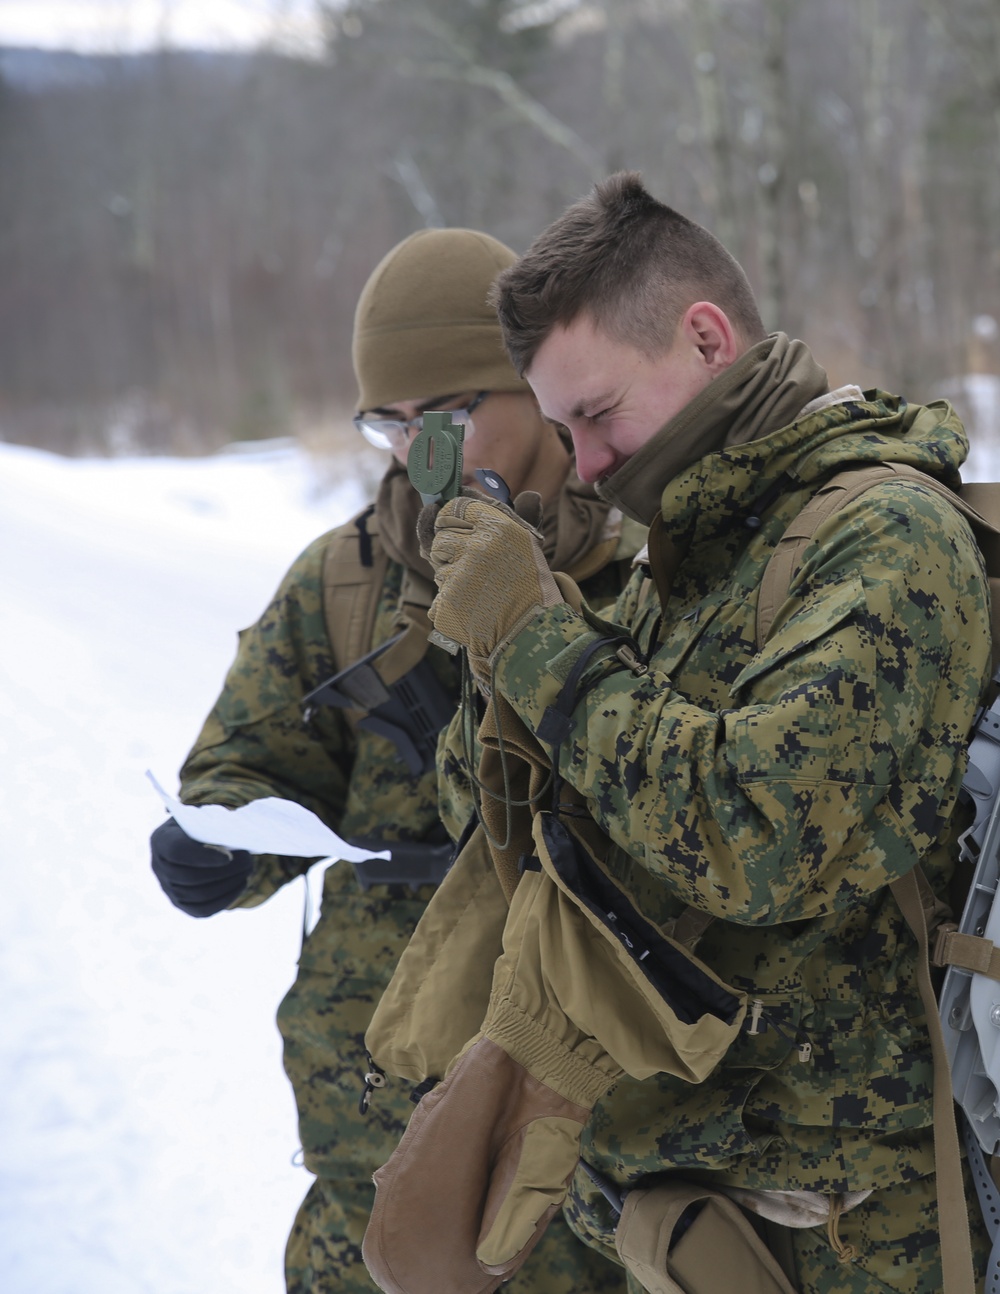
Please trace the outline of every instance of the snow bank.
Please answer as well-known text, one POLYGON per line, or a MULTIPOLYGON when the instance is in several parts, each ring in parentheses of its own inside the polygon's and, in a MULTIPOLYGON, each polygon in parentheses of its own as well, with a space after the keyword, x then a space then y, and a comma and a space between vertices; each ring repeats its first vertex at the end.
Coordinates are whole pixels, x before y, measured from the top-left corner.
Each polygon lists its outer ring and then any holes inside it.
POLYGON ((0 748, 4 773, 0 789, 0 1000, 4 1001, 0 1045, 0 1285, 6 1294, 270 1294, 282 1290, 282 1249, 295 1210, 311 1179, 290 1163, 297 1146, 293 1098, 282 1071, 274 1009, 295 974, 303 888, 293 885, 262 908, 196 921, 171 908, 149 870, 147 837, 163 814, 142 770, 152 767, 169 787, 232 658, 238 628, 256 619, 290 561, 316 534, 344 519, 365 501, 347 463, 338 489, 322 493, 307 455, 279 442, 206 460, 71 460, 0 444, 0 748))

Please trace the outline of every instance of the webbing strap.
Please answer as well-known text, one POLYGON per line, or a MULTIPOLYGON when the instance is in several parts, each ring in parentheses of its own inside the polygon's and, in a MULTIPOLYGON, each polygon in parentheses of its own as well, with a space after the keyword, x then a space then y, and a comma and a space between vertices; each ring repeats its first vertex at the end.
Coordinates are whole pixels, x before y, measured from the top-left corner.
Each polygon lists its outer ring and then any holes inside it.
POLYGON ((983 937, 961 933, 952 926, 945 926, 938 930, 932 957, 933 964, 938 967, 954 966, 964 971, 983 975, 1000 982, 1000 951, 992 941, 983 937))
MULTIPOLYGON (((757 608, 756 643, 759 650, 768 636, 777 610, 786 599, 807 547, 822 524, 855 499, 877 485, 890 480, 908 480, 916 482, 944 498, 970 522, 986 561, 988 576, 1000 577, 1000 487, 995 485, 963 486, 963 495, 959 495, 937 479, 906 464, 888 463, 849 469, 836 475, 811 498, 788 526, 768 562, 761 581, 757 608)), ((997 601, 994 597, 994 624, 999 627, 997 601)), ((996 630, 993 635, 994 644, 999 641, 996 630)), ((994 596, 999 589, 992 587, 994 596)))
POLYGON ((976 1294, 967 1203, 965 1197, 951 1076, 936 997, 930 975, 929 940, 924 903, 921 896, 921 873, 917 867, 889 886, 918 944, 917 975, 921 1001, 926 1015, 933 1056, 933 1129, 940 1243, 944 1294, 976 1294))
POLYGON ((373 541, 377 536, 377 526, 373 525, 374 515, 362 513, 356 521, 356 534, 343 529, 328 546, 323 561, 323 603, 325 624, 333 653, 335 669, 341 670, 367 654, 371 643, 380 597, 387 576, 389 557, 382 545, 373 541))
POLYGON ((992 1244, 984 1286, 984 1294, 1000 1294, 1000 1196, 978 1139, 967 1118, 962 1120, 962 1133, 969 1165, 987 1232, 992 1244))

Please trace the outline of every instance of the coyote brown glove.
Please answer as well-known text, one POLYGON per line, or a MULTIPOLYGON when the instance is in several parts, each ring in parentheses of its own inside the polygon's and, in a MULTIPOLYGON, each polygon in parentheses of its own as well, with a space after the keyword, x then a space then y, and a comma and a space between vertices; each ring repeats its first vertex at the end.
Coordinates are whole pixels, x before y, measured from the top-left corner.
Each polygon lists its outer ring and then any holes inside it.
POLYGON ((593 856, 550 815, 542 813, 534 821, 540 871, 528 863, 513 894, 500 957, 495 964, 490 1003, 481 1027, 440 1084, 421 1100, 395 1153, 375 1175, 376 1199, 362 1251, 378 1285, 390 1294, 487 1294, 519 1269, 564 1197, 577 1162, 581 1132, 593 1106, 625 1072, 640 1080, 662 1071, 698 1083, 710 1072, 738 1033, 746 1011, 746 994, 732 990, 682 948, 625 906, 626 896, 612 885, 594 893, 593 907, 580 905, 561 873, 566 871, 589 895, 594 869, 599 883, 608 880, 593 856))
POLYGON ((390 1294, 489 1294, 521 1267, 562 1202, 578 1159, 580 1134, 590 1112, 544 1084, 490 1039, 480 1036, 465 1051, 445 1080, 422 1098, 392 1159, 375 1173, 376 1203, 363 1243, 364 1260, 379 1287, 390 1294))
POLYGON ((537 512, 537 495, 519 495, 514 509, 475 493, 458 497, 438 509, 436 504, 424 509, 417 523, 421 550, 434 569, 438 593, 428 613, 438 633, 467 649, 472 670, 481 681, 488 682, 490 658, 522 629, 541 609, 565 601, 543 555, 540 533, 521 513, 537 512))
POLYGON ((553 1004, 544 1022, 533 1020, 525 1007, 538 1007, 543 984, 537 964, 539 924, 555 918, 559 900, 548 876, 525 874, 504 933, 504 952, 495 969, 492 998, 482 1029, 465 1048, 444 1079, 418 1105, 396 1152, 375 1175, 376 1200, 363 1245, 364 1260, 379 1287, 390 1294, 488 1294, 520 1268, 561 1204, 578 1161, 580 1136, 593 1105, 619 1078, 621 1070, 598 1043, 586 1037, 553 1004), (528 978, 520 993, 514 986, 519 968, 528 978))

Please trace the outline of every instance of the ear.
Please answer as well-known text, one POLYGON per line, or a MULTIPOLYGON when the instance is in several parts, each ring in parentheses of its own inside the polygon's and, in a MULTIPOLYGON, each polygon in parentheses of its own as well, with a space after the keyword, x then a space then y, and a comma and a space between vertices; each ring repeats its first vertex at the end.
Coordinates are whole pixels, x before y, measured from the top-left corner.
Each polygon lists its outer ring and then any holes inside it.
POLYGON ((720 307, 709 301, 698 301, 689 306, 680 323, 681 332, 689 344, 699 352, 711 377, 715 377, 734 362, 744 352, 735 330, 727 315, 720 307))

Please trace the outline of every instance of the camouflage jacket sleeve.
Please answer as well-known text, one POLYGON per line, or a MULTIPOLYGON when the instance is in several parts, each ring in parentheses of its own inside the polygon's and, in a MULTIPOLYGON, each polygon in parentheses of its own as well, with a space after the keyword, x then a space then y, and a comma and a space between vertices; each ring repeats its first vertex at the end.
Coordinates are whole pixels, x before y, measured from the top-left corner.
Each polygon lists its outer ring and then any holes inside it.
MULTIPOLYGON (((810 549, 761 652, 754 645, 755 584, 746 578, 747 558, 681 608, 656 632, 657 612, 635 579, 615 610, 649 655, 648 673, 633 675, 605 648, 584 673, 559 763, 561 774, 587 797, 592 814, 618 847, 665 883, 677 899, 731 922, 765 924, 821 915, 847 907, 927 854, 946 827, 962 777, 968 728, 989 667, 988 601, 980 556, 966 525, 949 504, 926 491, 892 485, 869 491, 829 522, 810 549)), ((536 732, 561 685, 596 634, 564 604, 545 611, 505 650, 498 664, 497 685, 536 732)))
MULTIPOLYGON (((240 633, 238 651, 219 696, 181 770, 181 798, 189 804, 218 803, 235 807, 263 797, 274 796, 302 803, 336 831, 343 811, 353 750, 353 737, 340 712, 324 706, 306 727, 301 711, 302 696, 335 672, 322 607, 322 562, 329 534, 311 544, 289 569, 269 606, 255 624, 240 633)), ((306 870, 312 860, 259 855, 247 889, 234 906, 253 906, 271 895, 280 886, 306 870)))

